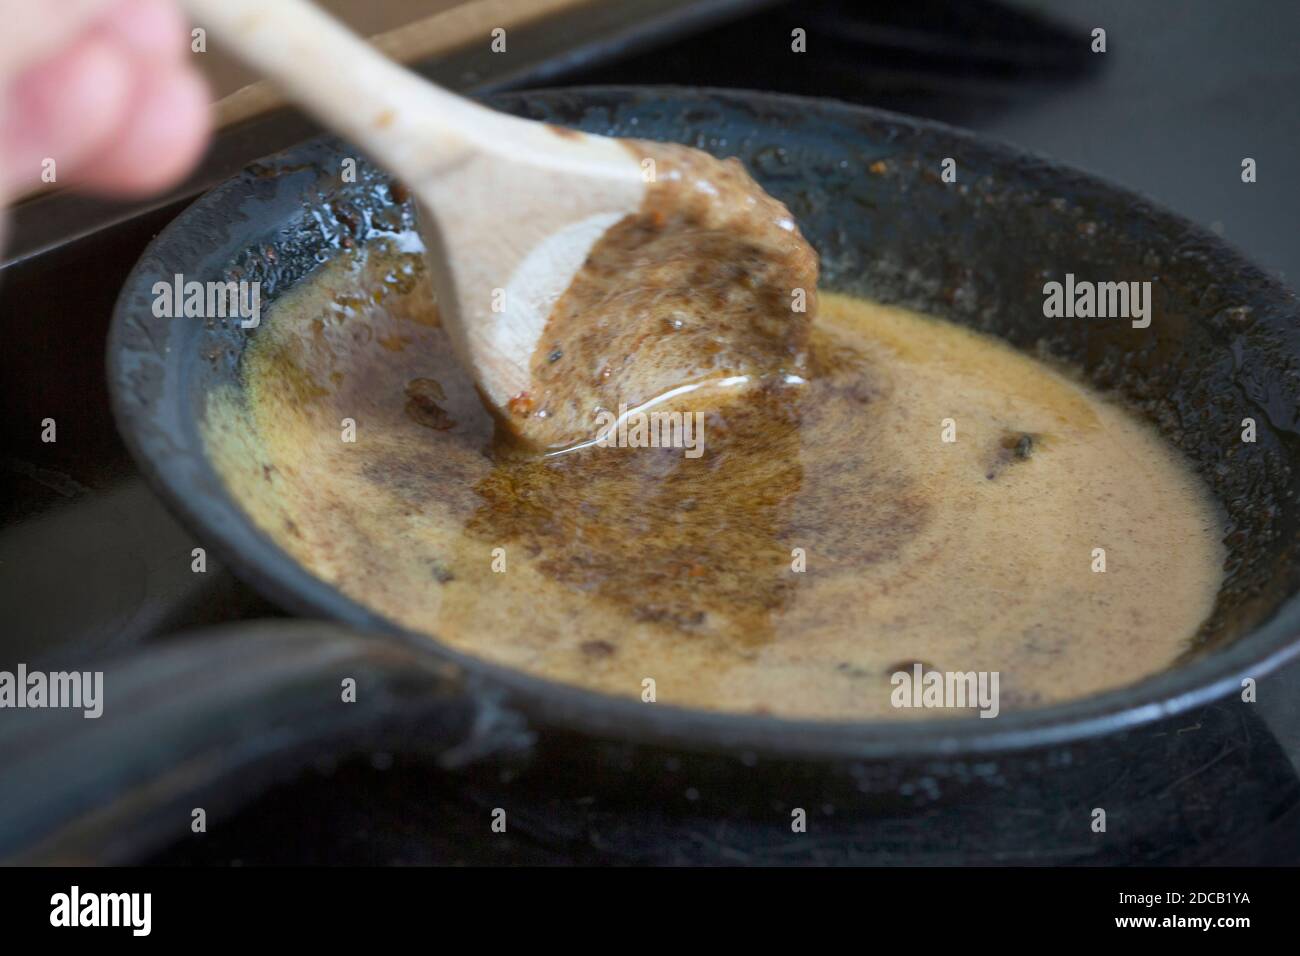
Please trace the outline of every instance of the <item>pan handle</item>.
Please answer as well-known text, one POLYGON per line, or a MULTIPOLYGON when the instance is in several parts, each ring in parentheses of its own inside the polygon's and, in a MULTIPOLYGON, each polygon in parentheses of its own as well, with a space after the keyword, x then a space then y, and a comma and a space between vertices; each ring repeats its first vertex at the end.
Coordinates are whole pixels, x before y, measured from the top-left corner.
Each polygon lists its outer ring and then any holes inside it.
POLYGON ((532 740, 521 718, 475 687, 462 671, 389 638, 360 635, 326 623, 289 620, 252 622, 200 631, 90 666, 102 671, 102 715, 89 719, 82 708, 5 709, 0 720, 0 862, 24 864, 111 864, 135 861, 194 834, 195 810, 202 809, 209 825, 325 758, 399 749, 454 765, 486 754, 527 747, 532 740))

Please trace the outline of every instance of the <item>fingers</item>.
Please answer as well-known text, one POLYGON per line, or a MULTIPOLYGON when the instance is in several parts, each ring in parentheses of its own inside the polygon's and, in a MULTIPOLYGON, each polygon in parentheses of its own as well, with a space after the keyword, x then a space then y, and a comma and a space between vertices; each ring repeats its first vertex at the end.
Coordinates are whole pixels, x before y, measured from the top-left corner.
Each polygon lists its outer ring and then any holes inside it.
POLYGON ((0 44, 0 87, 28 68, 53 56, 83 34, 90 24, 101 17, 105 11, 113 6, 116 0, 38 0, 39 8, 30 0, 0 0, 0 44))
POLYGON ((191 65, 186 24, 170 0, 115 0, 80 38, 58 53, 27 69, 9 87, 7 108, 0 112, 0 188, 11 195, 39 183, 46 159, 56 162, 57 183, 81 186, 112 195, 129 196, 164 189, 183 177, 201 152, 207 135, 209 97, 204 83, 191 65))
POLYGON ((181 64, 189 56, 188 31, 186 22, 174 0, 118 0, 107 16, 101 18, 98 25, 110 36, 120 41, 124 49, 141 60, 157 65, 181 64))
POLYGON ((161 190, 175 184, 191 169, 205 145, 208 126, 208 93, 205 83, 193 70, 172 68, 138 70, 129 113, 93 159, 75 171, 76 185, 111 195, 139 195, 161 190))
POLYGON ((101 147, 126 120, 135 82, 132 63, 124 56, 118 44, 95 34, 74 42, 59 53, 23 73, 9 88, 6 114, 0 122, 0 153, 5 193, 12 194, 40 180, 46 159, 53 160, 58 182, 92 162, 101 147))

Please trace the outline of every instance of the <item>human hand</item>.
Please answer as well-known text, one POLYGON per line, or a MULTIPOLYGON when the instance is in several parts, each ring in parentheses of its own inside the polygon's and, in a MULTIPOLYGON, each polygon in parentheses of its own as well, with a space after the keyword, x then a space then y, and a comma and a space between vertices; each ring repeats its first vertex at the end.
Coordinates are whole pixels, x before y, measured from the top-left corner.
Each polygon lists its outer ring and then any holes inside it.
POLYGON ((54 181, 117 197, 155 192, 175 183, 189 170, 203 149, 207 137, 209 102, 207 86, 192 64, 187 25, 172 0, 0 0, 0 198, 0 202, 39 184, 53 159, 54 181))

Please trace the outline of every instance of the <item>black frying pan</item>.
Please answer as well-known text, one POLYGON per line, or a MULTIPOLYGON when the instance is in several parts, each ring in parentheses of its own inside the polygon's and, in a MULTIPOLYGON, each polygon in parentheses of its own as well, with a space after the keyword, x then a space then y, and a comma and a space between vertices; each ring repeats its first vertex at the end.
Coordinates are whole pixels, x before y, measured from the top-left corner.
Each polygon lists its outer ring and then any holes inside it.
POLYGON ((459 667, 457 693, 482 712, 515 714, 531 731, 531 768, 503 784, 496 770, 464 771, 482 798, 548 808, 531 814, 534 829, 567 840, 605 812, 651 808, 663 821, 663 839, 632 841, 631 859, 714 858, 708 849, 683 850, 671 836, 682 820, 723 820, 769 838, 747 837, 753 860, 841 857, 878 862, 925 830, 933 838, 929 859, 1160 859, 1161 848, 1188 837, 1174 782, 1214 758, 1229 787, 1258 786, 1258 814, 1275 815, 1298 800, 1294 773, 1261 779, 1271 741, 1237 694, 1243 677, 1260 678, 1300 651, 1300 510, 1293 473, 1300 464, 1300 324, 1297 297, 1208 233, 1130 193, 1033 156, 936 124, 830 102, 759 94, 668 89, 593 89, 511 95, 493 101, 509 112, 601 133, 680 141, 742 160, 766 189, 786 202, 821 255, 824 286, 922 309, 1068 361, 1158 427, 1192 462, 1228 514, 1228 573, 1213 613, 1178 667, 1129 687, 1060 706, 1002 714, 995 720, 833 723, 707 713, 602 696, 475 660, 397 627, 304 570, 257 529, 229 496, 206 456, 198 428, 208 390, 236 380, 247 333, 236 322, 155 318, 152 285, 177 273, 196 280, 261 279, 263 308, 340 248, 411 220, 381 171, 364 166, 353 184, 338 183, 340 143, 317 140, 258 164, 195 203, 153 242, 125 285, 114 316, 107 363, 117 419, 129 447, 161 496, 246 581, 289 610, 381 636, 422 660, 459 667), (1042 283, 1069 273, 1096 281, 1152 281, 1155 319, 1146 331, 1116 321, 1043 319, 1042 283), (791 844, 789 820, 795 806, 842 832, 832 852, 822 840, 791 844), (991 819, 1007 807, 1036 808, 1038 832, 1073 835, 1046 843, 991 819), (1098 804, 1115 808, 1128 827, 1109 839, 1089 839, 1087 811, 1098 804), (940 182, 940 162, 957 159, 958 184, 940 182), (1255 445, 1238 440, 1246 416, 1259 423, 1255 445))

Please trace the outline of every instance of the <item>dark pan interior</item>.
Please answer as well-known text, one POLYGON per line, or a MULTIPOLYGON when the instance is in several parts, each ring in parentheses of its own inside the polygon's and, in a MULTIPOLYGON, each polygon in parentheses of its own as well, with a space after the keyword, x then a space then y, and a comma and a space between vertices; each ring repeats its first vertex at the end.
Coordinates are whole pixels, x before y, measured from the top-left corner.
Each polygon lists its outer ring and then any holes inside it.
MULTIPOLYGON (((493 104, 530 117, 601 133, 685 142, 720 155, 737 155, 768 190, 786 202, 821 255, 824 286, 913 307, 1001 336, 1022 349, 1069 363, 1149 420, 1191 460, 1226 512, 1229 555, 1225 585, 1188 658, 1200 658, 1269 624, 1233 665, 1240 668, 1281 652, 1295 636, 1296 606, 1278 614, 1297 592, 1300 564, 1294 470, 1300 462, 1300 328, 1296 295, 1245 261, 1221 240, 1129 193, 1062 167, 936 124, 822 101, 717 91, 594 89, 508 95, 493 104), (1134 329, 1123 319, 1044 319, 1042 284, 1069 273, 1093 281, 1152 281, 1154 318, 1149 329, 1134 329), (939 164, 946 156, 957 160, 957 183, 943 183, 939 164), (1258 441, 1241 442, 1242 419, 1257 421, 1258 441)), ((152 245, 122 291, 110 344, 110 381, 120 425, 146 472, 173 506, 253 584, 291 608, 390 631, 393 627, 297 569, 271 568, 272 559, 290 563, 237 512, 203 455, 197 425, 210 387, 235 380, 248 333, 234 320, 171 320, 152 317, 153 283, 181 272, 188 279, 261 279, 263 307, 342 247, 412 225, 412 208, 396 201, 388 177, 362 160, 355 183, 339 182, 340 161, 354 152, 333 140, 318 140, 257 164, 189 209, 152 245)), ((1158 685, 1165 700, 1193 689, 1187 681, 1158 685)), ((1114 706, 1133 705, 1140 697, 1119 693, 1114 706)), ((1226 676, 1203 669, 1194 681, 1226 676)))

